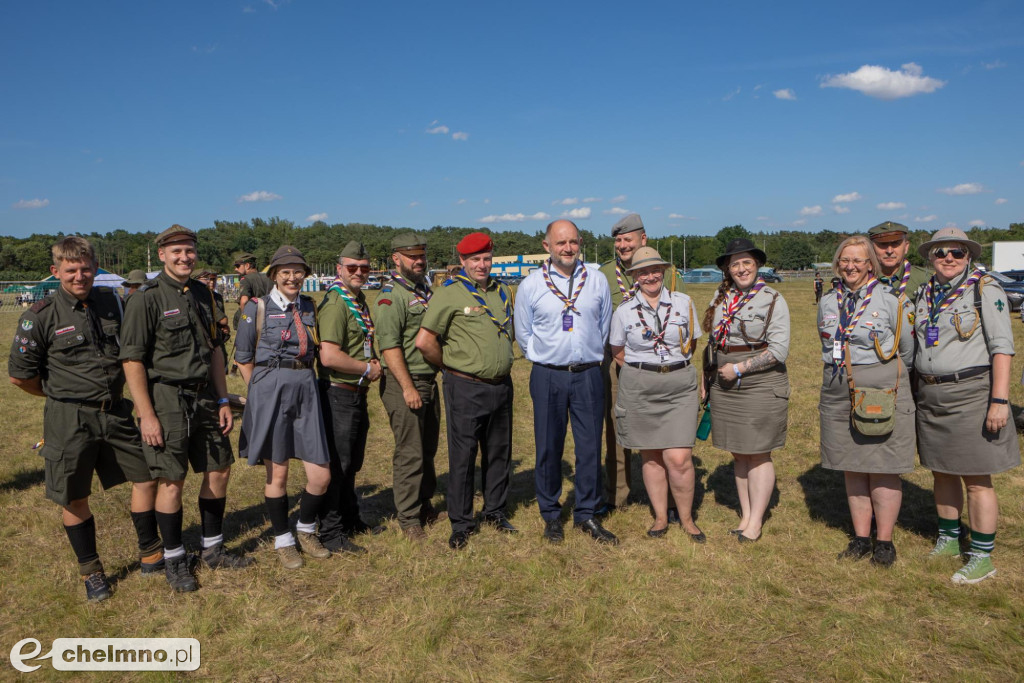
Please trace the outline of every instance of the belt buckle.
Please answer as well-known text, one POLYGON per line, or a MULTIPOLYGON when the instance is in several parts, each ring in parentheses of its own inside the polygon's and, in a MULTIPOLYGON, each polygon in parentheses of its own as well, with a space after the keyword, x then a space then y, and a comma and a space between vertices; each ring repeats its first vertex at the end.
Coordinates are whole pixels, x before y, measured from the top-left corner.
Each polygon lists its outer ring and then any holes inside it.
POLYGON ((576 373, 578 372, 579 364, 570 364, 566 367, 570 373, 576 373))
POLYGON ((666 365, 659 365, 658 368, 658 373, 661 374, 665 374, 669 372, 669 367, 666 365))

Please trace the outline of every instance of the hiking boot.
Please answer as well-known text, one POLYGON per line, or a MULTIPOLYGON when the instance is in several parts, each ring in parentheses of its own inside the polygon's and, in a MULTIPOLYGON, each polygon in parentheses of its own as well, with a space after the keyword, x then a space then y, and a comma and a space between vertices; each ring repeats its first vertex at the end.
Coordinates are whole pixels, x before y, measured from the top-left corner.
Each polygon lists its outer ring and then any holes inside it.
POLYGON ((318 559, 325 559, 331 556, 331 551, 325 548, 316 534, 307 532, 297 531, 296 536, 299 545, 304 553, 318 559))
POLYGON ((282 565, 286 569, 293 570, 301 568, 304 562, 296 546, 294 544, 275 549, 282 565))
POLYGON ((864 558, 872 553, 872 548, 870 539, 859 538, 855 537, 849 543, 846 549, 837 555, 837 560, 848 559, 856 561, 864 558))
POLYGON ((422 526, 416 525, 407 527, 403 527, 402 530, 403 535, 410 541, 416 543, 422 543, 428 538, 422 526))
POLYGON ((326 549, 333 553, 337 553, 341 552, 353 554, 364 554, 368 551, 361 546, 351 542, 345 534, 341 534, 325 539, 321 537, 320 542, 326 549))
POLYGON ((975 584, 995 575, 996 571, 992 563, 990 556, 984 555, 970 554, 970 560, 951 577, 951 581, 955 584, 975 584))
POLYGON ((164 555, 162 548, 146 556, 140 558, 141 573, 144 575, 149 575, 164 571, 165 567, 164 555))
POLYGON ((169 559, 165 558, 165 575, 170 586, 177 592, 189 592, 196 591, 198 587, 195 577, 191 574, 189 557, 187 555, 169 559))
POLYGON ((934 547, 927 556, 931 558, 940 557, 957 557, 961 556, 960 542, 959 538, 940 535, 937 540, 934 547))
POLYGON ((98 571, 82 577, 85 586, 88 602, 100 602, 109 598, 112 594, 111 586, 104 572, 98 571))
POLYGON ((891 567, 895 561, 896 557, 896 553, 894 545, 890 542, 886 542, 878 541, 876 545, 870 561, 872 565, 878 566, 886 568, 891 567))
POLYGON ((202 550, 201 557, 202 562, 208 567, 212 569, 235 569, 244 568, 250 566, 253 561, 251 557, 230 554, 225 551, 222 542, 202 550))

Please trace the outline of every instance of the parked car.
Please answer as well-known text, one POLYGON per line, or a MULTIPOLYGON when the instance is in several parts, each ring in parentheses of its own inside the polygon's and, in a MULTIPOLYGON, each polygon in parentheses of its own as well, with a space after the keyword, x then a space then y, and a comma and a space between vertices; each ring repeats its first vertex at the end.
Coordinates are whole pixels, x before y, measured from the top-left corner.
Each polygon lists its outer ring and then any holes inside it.
POLYGON ((1024 270, 1009 270, 1005 271, 1001 271, 1000 274, 1018 282, 1024 282, 1024 270))
POLYGON ((990 271, 988 274, 996 280, 1003 288, 1007 296, 1011 311, 1019 311, 1024 301, 1024 282, 1017 281, 1000 272, 990 271))
POLYGON ((766 283, 779 283, 783 281, 783 278, 777 274, 773 267, 760 267, 758 273, 764 279, 766 283))
POLYGON ((692 269, 683 274, 682 278, 684 283, 720 283, 723 279, 723 275, 721 271, 716 268, 710 267, 692 269))
POLYGON ((374 275, 369 275, 367 281, 362 285, 361 289, 372 290, 378 290, 382 288, 383 284, 380 276, 374 275))

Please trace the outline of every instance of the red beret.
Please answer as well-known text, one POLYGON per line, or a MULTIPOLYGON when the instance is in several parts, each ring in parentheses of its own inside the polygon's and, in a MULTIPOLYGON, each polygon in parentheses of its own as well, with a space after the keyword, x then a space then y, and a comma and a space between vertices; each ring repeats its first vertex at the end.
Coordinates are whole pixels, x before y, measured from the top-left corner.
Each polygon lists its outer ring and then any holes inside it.
POLYGON ((487 234, 480 232, 475 232, 467 235, 457 244, 457 250, 460 255, 467 256, 483 252, 488 252, 493 251, 493 242, 487 234))

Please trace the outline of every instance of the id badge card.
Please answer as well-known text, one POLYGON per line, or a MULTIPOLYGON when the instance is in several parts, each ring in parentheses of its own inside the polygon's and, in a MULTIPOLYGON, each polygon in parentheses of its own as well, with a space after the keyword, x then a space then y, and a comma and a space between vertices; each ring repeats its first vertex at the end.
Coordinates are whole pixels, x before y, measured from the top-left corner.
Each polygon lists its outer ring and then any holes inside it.
POLYGON ((833 359, 838 361, 843 359, 843 349, 841 341, 835 340, 833 342, 832 355, 833 359))
POLYGON ((663 360, 668 356, 669 350, 666 346, 660 345, 656 349, 660 358, 663 360))
POLYGON ((573 317, 572 313, 566 313, 562 315, 562 329, 564 332, 573 331, 573 317))
POLYGON ((373 358, 372 341, 373 340, 367 339, 363 341, 363 348, 364 358, 369 359, 373 358))
POLYGON ((926 328, 926 347, 932 347, 937 346, 939 341, 939 330, 938 326, 928 325, 926 328))

